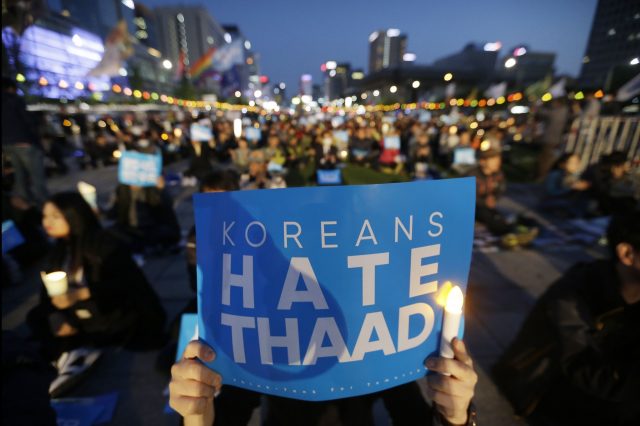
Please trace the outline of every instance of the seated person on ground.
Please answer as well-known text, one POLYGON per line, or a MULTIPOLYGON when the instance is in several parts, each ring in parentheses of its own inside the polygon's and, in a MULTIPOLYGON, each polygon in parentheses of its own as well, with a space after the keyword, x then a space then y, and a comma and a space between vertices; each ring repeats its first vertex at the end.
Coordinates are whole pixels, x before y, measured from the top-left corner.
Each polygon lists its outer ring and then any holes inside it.
POLYGON ((576 264, 540 297, 525 321, 518 335, 494 368, 494 375, 505 396, 512 402, 517 414, 527 416, 541 425, 635 425, 640 416, 640 326, 640 211, 636 209, 612 218, 607 234, 611 258, 576 264))
POLYGON ((574 154, 564 154, 558 159, 545 179, 545 188, 546 196, 542 203, 542 208, 547 209, 558 210, 564 213, 568 213, 574 216, 581 217, 586 214, 588 205, 587 190, 591 187, 588 181, 581 179, 579 171, 580 167, 580 160, 578 156, 574 154))
MULTIPOLYGON (((180 321, 183 313, 197 313, 197 300, 195 295, 187 304, 171 323, 169 327, 170 340, 166 347, 160 352, 156 364, 158 370, 166 372, 175 358, 179 333, 180 321)), ((217 169, 204 177, 201 182, 200 188, 200 192, 207 193, 234 191, 239 190, 239 177, 235 171, 231 169, 217 169)), ((196 245, 196 230, 194 225, 190 230, 187 237, 186 250, 186 263, 189 280, 189 285, 194 294, 197 292, 197 268, 196 245)))
POLYGON ((476 220, 486 226, 491 233, 502 238, 502 244, 507 247, 530 244, 538 232, 538 228, 529 228, 516 222, 510 222, 502 213, 497 210, 497 200, 506 191, 506 181, 501 169, 502 165, 501 152, 498 148, 491 148, 477 151, 478 161, 478 166, 470 171, 467 175, 476 177, 476 220))
POLYGON ((379 155, 379 146, 375 141, 367 136, 367 130, 363 127, 358 127, 349 142, 349 157, 351 162, 362 165, 374 165, 379 155))
POLYGON ((65 352, 87 347, 97 347, 110 345, 123 346, 133 349, 143 349, 157 346, 162 343, 164 328, 165 314, 157 296, 142 271, 133 260, 130 252, 106 231, 102 229, 97 217, 79 193, 66 192, 55 195, 43 206, 43 226, 46 232, 56 242, 47 257, 42 275, 56 271, 65 272, 68 285, 66 292, 53 296, 49 295, 44 284, 41 289, 40 302, 27 316, 27 322, 35 338, 42 343, 44 353, 51 359, 57 359, 65 352))
POLYGON ((265 152, 261 149, 252 151, 249 155, 249 162, 248 173, 241 176, 240 185, 240 189, 246 190, 253 189, 270 189, 276 187, 281 179, 277 179, 269 173, 265 152))

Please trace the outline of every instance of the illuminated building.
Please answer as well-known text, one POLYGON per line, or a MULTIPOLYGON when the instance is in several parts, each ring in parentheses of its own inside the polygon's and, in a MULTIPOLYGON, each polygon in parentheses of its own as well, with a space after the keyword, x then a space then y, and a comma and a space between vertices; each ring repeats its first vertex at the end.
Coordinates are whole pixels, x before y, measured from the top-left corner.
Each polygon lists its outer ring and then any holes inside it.
MULTIPOLYGON (((628 66, 633 59, 639 56, 640 50, 640 3, 636 0, 599 0, 597 5, 589 38, 583 59, 583 63, 580 75, 580 81, 583 86, 594 89, 603 87, 614 68, 618 66, 628 66)), ((639 71, 631 72, 631 76, 635 75, 639 71)))
POLYGON ((400 67, 403 62, 403 57, 406 52, 407 36, 403 34, 397 29, 389 29, 385 30, 380 30, 373 33, 369 36, 369 73, 373 73, 383 69, 400 67))

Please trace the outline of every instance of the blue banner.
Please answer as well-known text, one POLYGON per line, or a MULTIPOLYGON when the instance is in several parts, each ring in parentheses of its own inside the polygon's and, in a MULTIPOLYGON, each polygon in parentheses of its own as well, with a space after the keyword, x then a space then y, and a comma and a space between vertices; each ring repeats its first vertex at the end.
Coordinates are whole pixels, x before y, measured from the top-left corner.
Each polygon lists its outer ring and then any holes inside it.
POLYGON ((201 142, 206 142, 210 141, 213 137, 211 128, 205 125, 193 123, 190 127, 190 134, 191 140, 201 142))
POLYGON ((162 156, 159 154, 147 154, 134 151, 124 151, 119 161, 118 177, 120 183, 127 185, 146 187, 151 186, 156 186, 157 182, 162 170, 162 156))
POLYGON ((470 263, 474 224, 475 182, 473 178, 379 185, 302 188, 199 194, 194 195, 197 238, 199 337, 217 351, 217 359, 209 366, 221 373, 225 383, 263 393, 306 400, 329 400, 376 392, 418 379, 425 374, 424 358, 438 351, 442 324, 441 290, 449 280, 466 291, 470 263))
POLYGON ((116 391, 111 393, 89 398, 74 398, 54 399, 50 402, 52 407, 56 412, 58 425, 90 426, 96 424, 101 424, 111 422, 117 402, 118 396, 116 391))
POLYGON ((260 140, 261 136, 261 134, 260 129, 252 127, 245 127, 244 131, 246 139, 249 141, 256 141, 260 140))
POLYGON ((327 170, 319 169, 317 171, 317 185, 338 185, 342 184, 342 173, 340 169, 327 170))
POLYGON ((25 241, 21 233, 12 220, 7 220, 2 223, 2 254, 4 254, 16 247, 22 245, 25 241))

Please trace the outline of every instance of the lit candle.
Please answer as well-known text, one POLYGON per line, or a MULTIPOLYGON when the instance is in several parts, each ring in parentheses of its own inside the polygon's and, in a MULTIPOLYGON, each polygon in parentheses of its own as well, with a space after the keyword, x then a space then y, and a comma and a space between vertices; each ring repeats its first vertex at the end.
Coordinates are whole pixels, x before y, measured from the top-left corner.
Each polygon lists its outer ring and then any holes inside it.
POLYGON ((454 286, 448 293, 444 310, 443 323, 440 346, 440 356, 447 358, 454 358, 454 354, 452 346, 452 342, 453 338, 457 337, 459 329, 464 299, 463 294, 459 286, 454 286))

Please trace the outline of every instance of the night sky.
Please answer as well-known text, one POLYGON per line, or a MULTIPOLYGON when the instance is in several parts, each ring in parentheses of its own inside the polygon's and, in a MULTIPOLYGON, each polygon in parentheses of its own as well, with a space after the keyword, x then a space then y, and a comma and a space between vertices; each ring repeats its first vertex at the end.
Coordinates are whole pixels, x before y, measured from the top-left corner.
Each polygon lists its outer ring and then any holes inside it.
POLYGON ((448 0, 444 1, 424 0, 324 0, 320 1, 298 0, 229 0, 225 1, 185 0, 142 0, 146 5, 205 4, 219 24, 237 24, 252 44, 253 49, 260 54, 261 72, 275 81, 285 81, 288 87, 297 90, 300 74, 311 73, 316 84, 321 80, 320 64, 328 60, 351 62, 353 67, 368 70, 368 37, 374 30, 385 28, 397 28, 408 35, 407 50, 417 54, 417 63, 430 64, 436 59, 460 50, 469 42, 502 41, 503 50, 521 43, 528 44, 532 50, 556 52, 556 72, 578 76, 596 6, 597 0, 448 0))

